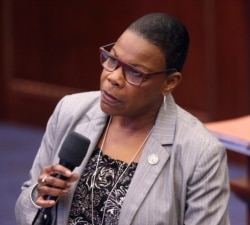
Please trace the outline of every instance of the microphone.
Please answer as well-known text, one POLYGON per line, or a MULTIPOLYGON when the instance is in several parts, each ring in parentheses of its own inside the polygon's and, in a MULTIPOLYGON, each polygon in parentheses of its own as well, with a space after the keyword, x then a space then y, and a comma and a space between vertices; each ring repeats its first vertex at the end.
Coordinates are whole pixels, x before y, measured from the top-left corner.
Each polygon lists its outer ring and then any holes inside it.
MULTIPOLYGON (((90 144, 90 140, 84 136, 80 134, 73 131, 68 135, 63 143, 59 153, 58 155, 59 157, 59 164, 62 165, 72 171, 74 168, 80 165, 82 161, 86 154, 90 144)), ((47 207, 49 208, 43 208, 39 209, 32 223, 32 225, 51 225, 52 223, 51 212, 52 207, 47 207)), ((48 200, 54 200, 56 201, 58 197, 56 196, 46 196, 45 199, 48 200)), ((65 180, 68 178, 64 176, 59 174, 57 174, 53 176, 64 180, 65 180)))

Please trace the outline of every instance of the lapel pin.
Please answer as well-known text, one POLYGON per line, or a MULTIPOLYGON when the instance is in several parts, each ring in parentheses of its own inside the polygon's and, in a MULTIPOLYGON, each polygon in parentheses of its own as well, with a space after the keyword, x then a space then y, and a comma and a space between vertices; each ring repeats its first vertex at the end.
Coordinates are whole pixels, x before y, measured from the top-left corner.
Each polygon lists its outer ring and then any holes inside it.
POLYGON ((158 163, 159 158, 158 157, 156 154, 151 154, 150 156, 149 154, 148 160, 149 164, 153 165, 158 163))

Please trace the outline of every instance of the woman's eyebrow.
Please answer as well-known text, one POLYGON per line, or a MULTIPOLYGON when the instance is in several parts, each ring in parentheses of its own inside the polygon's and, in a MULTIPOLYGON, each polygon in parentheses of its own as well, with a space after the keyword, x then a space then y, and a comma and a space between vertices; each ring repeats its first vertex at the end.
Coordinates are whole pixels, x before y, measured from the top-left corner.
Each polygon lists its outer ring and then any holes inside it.
POLYGON ((146 73, 145 72, 140 70, 139 68, 142 68, 150 72, 151 71, 153 70, 151 70, 147 67, 141 64, 129 64, 122 61, 124 60, 121 60, 117 54, 116 50, 115 50, 114 46, 113 46, 110 51, 110 53, 111 53, 118 59, 122 62, 128 65, 129 66, 131 66, 137 69, 138 71, 142 72, 146 73))

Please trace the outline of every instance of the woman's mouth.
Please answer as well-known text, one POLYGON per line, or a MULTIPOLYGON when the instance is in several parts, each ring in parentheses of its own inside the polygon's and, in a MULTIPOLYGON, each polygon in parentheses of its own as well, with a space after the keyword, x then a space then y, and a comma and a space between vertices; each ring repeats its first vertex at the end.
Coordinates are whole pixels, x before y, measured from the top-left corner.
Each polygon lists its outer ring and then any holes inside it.
POLYGON ((112 105, 121 103, 122 102, 113 96, 109 94, 105 91, 102 91, 102 96, 101 94, 102 98, 102 101, 107 104, 112 105))

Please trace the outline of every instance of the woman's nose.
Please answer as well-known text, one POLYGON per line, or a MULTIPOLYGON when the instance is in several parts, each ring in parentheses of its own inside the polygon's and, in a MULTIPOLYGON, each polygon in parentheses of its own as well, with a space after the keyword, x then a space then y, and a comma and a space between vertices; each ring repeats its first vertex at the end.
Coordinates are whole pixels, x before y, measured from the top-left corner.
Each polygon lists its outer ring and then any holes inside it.
POLYGON ((112 72, 109 72, 109 75, 107 77, 108 81, 113 85, 122 87, 124 84, 125 80, 123 74, 123 70, 121 66, 120 65, 117 69, 112 72))

